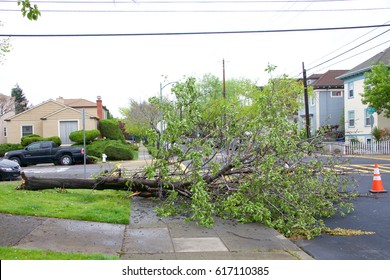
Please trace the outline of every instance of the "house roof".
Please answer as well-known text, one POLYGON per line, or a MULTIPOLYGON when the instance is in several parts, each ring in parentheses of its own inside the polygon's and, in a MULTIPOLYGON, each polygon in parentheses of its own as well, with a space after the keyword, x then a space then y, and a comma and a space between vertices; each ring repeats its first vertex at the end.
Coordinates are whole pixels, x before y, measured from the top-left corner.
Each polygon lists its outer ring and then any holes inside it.
POLYGON ((369 71, 372 66, 381 62, 385 63, 386 65, 390 64, 390 47, 385 50, 379 53, 367 60, 360 64, 356 66, 346 73, 337 78, 342 79, 344 79, 348 77, 361 74, 365 72, 369 71))
MULTIPOLYGON (((67 106, 63 108, 46 115, 41 117, 41 120, 45 120, 64 111, 69 110, 74 112, 78 114, 80 114, 80 111, 74 108, 67 106)), ((96 118, 96 117, 91 115, 87 113, 85 113, 85 116, 92 119, 93 118, 97 119, 96 118)))
MULTIPOLYGON (((32 107, 27 110, 20 113, 16 115, 11 116, 10 118, 6 119, 6 121, 9 121, 17 117, 33 110, 35 110, 40 107, 47 103, 52 102, 62 106, 62 108, 51 113, 45 116, 42 116, 41 119, 45 119, 50 116, 58 113, 66 109, 71 109, 76 111, 77 110, 73 108, 60 102, 50 99, 48 100, 43 102, 37 105, 32 107)), ((88 115, 90 117, 94 117, 89 115, 88 115)))
POLYGON ((320 78, 323 74, 313 74, 308 77, 306 78, 311 80, 315 79, 316 80, 320 78))
POLYGON ((330 70, 325 73, 320 75, 318 79, 311 84, 310 86, 312 86, 316 89, 323 88, 343 88, 344 84, 345 83, 341 80, 336 78, 341 75, 349 71, 347 70, 330 70))
POLYGON ((67 106, 75 108, 76 107, 97 107, 97 105, 95 102, 91 102, 91 101, 84 99, 80 98, 78 99, 62 99, 64 100, 64 104, 67 106))

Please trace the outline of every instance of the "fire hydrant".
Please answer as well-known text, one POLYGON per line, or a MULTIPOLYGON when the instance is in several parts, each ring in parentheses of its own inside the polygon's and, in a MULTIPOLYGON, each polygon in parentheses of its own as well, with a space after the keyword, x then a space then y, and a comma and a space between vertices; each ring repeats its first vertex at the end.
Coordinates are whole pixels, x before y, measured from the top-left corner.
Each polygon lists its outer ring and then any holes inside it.
POLYGON ((107 155, 106 154, 102 154, 102 162, 105 163, 107 158, 107 155))

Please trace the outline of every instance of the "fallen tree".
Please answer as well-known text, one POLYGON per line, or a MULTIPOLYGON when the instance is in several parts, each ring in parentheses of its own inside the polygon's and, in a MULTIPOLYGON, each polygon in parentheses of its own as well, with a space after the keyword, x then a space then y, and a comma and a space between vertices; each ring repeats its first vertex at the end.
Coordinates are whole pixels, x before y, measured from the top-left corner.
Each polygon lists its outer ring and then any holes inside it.
POLYGON ((163 215, 187 211, 189 217, 204 226, 212 226, 215 215, 225 218, 233 218, 242 222, 259 222, 275 228, 287 236, 298 234, 309 237, 320 234, 325 227, 321 217, 329 217, 337 213, 343 214, 353 210, 353 205, 349 202, 355 195, 345 190, 351 185, 349 178, 337 172, 335 168, 339 161, 337 157, 323 157, 321 153, 321 134, 315 135, 310 139, 302 138, 296 124, 290 117, 299 109, 299 95, 303 92, 302 85, 292 79, 284 77, 271 80, 263 89, 245 80, 236 85, 234 94, 225 99, 204 94, 192 77, 172 87, 176 102, 161 102, 160 98, 151 99, 151 103, 161 110, 165 125, 164 131, 159 131, 157 124, 149 131, 148 138, 151 145, 159 148, 150 150, 154 158, 144 169, 129 173, 121 170, 106 174, 94 179, 47 179, 23 176, 24 181, 20 188, 30 190, 54 188, 122 189, 146 196, 161 197, 162 205, 158 212, 163 215), (251 101, 247 104, 241 104, 242 96, 251 101), (177 203, 179 199, 184 203, 177 203))

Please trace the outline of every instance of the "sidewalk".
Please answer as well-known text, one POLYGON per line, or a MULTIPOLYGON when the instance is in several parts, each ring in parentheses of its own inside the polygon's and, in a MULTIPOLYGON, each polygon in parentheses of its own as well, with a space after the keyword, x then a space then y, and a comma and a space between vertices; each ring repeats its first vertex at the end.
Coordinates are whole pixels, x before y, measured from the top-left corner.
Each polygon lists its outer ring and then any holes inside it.
MULTIPOLYGON (((216 219, 214 227, 210 229, 201 227, 192 222, 185 222, 182 218, 158 217, 154 211, 157 202, 149 198, 133 197, 131 201, 131 209, 130 224, 125 225, 50 218, 0 214, 0 246, 12 246, 22 248, 35 248, 63 252, 96 253, 119 256, 122 260, 168 260, 172 259, 191 260, 199 260, 203 259, 212 260, 226 259, 239 260, 248 259, 287 260, 308 260, 312 258, 292 242, 273 229, 260 224, 241 224, 231 221, 216 219)), ((151 158, 144 147, 140 147, 138 160, 122 163, 123 168, 137 168, 147 163, 151 158)))
POLYGON ((131 220, 130 225, 123 225, 50 218, 0 214, 0 246, 12 246, 20 248, 39 249, 62 252, 99 253, 118 256, 124 260, 170 260, 174 259, 189 260, 197 260, 206 259, 210 260, 229 259, 237 260, 248 259, 287 260, 313 259, 293 243, 274 230, 259 224, 238 224, 232 221, 216 220, 215 226, 211 229, 201 227, 192 222, 185 222, 179 219, 165 218, 161 219, 152 212, 154 201, 150 199, 136 198, 132 201, 131 220))

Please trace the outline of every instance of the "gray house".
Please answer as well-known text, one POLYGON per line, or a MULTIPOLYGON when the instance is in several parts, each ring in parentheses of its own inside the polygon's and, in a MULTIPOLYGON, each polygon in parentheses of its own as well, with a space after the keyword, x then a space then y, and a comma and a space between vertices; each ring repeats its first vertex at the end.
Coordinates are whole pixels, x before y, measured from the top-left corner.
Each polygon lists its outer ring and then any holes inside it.
POLYGON ((367 144, 372 143, 373 136, 372 135, 372 131, 373 127, 377 127, 380 129, 390 129, 390 119, 383 114, 372 113, 368 110, 369 104, 363 104, 361 94, 364 94, 364 87, 365 73, 371 71, 371 67, 382 62, 390 67, 390 47, 356 66, 349 71, 336 78, 342 80, 347 91, 345 98, 345 123, 346 121, 345 129, 346 143, 350 140, 355 139, 367 144))
MULTIPOLYGON (((344 115, 344 81, 335 78, 341 76, 349 70, 330 70, 323 74, 313 74, 307 78, 307 85, 313 88, 313 92, 311 96, 309 96, 309 110, 311 130, 311 135, 314 135, 319 128, 326 125, 333 126, 339 126, 343 115, 344 115)), ((298 112, 299 118, 299 128, 305 128, 305 109, 303 108, 298 112)))

